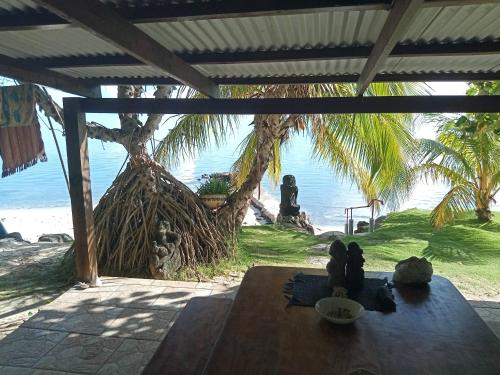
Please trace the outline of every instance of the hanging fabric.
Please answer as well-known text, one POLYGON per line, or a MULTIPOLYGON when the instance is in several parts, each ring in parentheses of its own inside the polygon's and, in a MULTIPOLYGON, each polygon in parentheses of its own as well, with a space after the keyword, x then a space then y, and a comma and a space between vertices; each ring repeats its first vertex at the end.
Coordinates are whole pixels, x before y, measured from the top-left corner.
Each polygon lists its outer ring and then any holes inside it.
POLYGON ((2 173, 2 177, 5 177, 34 165, 39 161, 47 161, 36 111, 33 86, 28 84, 16 86, 0 87, 0 156, 3 160, 2 173))

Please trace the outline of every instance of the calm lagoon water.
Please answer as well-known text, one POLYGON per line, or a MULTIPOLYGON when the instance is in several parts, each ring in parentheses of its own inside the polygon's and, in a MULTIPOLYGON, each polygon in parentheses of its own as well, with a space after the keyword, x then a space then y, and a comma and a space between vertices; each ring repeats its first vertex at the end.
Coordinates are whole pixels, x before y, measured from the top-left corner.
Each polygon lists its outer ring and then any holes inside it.
MULTIPOLYGON (((294 139, 283 155, 283 174, 295 174, 299 190, 298 202, 312 218, 315 225, 331 228, 343 228, 344 219, 343 208, 365 204, 355 185, 332 174, 327 165, 312 158, 307 138, 298 136, 294 139)), ((42 132, 49 161, 35 166, 24 171, 0 180, 0 209, 13 208, 50 207, 69 206, 69 197, 51 132, 42 124, 42 132)), ((172 172, 175 176, 194 189, 199 183, 198 179, 202 174, 229 170, 238 150, 238 145, 250 129, 245 118, 229 143, 220 149, 204 152, 194 159, 181 162, 172 172)), ((94 204, 98 202, 117 174, 125 160, 126 154, 123 148, 119 145, 90 140, 90 161, 94 204)), ((403 204, 402 208, 414 207, 423 208, 432 208, 439 200, 447 189, 443 185, 421 185, 416 190, 412 198, 403 204)), ((279 200, 279 186, 274 186, 266 176, 262 185, 267 199, 271 198, 271 209, 276 207, 279 200)), ((117 126, 116 115, 99 115, 98 121, 109 126, 117 126)), ((65 158, 65 139, 58 130, 57 137, 65 158)), ((366 219, 369 214, 368 208, 357 212, 356 219, 366 219)))

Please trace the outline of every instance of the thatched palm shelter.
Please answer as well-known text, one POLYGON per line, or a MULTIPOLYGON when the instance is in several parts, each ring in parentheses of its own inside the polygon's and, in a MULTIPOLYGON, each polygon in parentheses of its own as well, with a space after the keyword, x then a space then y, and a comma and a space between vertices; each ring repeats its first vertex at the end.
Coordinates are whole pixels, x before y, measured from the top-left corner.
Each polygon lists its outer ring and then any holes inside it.
MULTIPOLYGON (((333 113, 496 112, 500 109, 500 97, 383 97, 363 96, 371 82, 500 80, 500 4, 495 0, 270 0, 174 1, 84 1, 38 0, 32 1, 0 0, 0 75, 53 87, 85 97, 64 99, 64 109, 76 250, 77 273, 79 280, 96 283, 97 269, 87 147, 87 132, 91 131, 85 125, 85 112, 142 113, 260 114, 305 113, 333 113), (294 85, 321 82, 356 82, 358 96, 341 98, 252 99, 232 100, 219 98, 219 85, 272 84, 294 85), (99 85, 145 85, 187 85, 205 95, 208 99, 137 99, 100 99, 99 85)), ((146 134, 159 124, 155 121, 140 128, 146 134)))

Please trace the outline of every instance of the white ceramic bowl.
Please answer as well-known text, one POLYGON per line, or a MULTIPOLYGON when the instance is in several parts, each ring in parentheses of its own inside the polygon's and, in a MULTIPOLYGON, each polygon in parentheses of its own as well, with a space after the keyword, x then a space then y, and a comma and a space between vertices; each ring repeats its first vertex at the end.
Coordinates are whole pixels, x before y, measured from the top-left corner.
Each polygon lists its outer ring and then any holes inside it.
POLYGON ((365 310, 363 306, 357 302, 353 300, 345 298, 329 297, 320 300, 316 302, 315 308, 318 313, 325 319, 336 324, 349 324, 353 322, 362 316, 365 310), (328 312, 334 311, 340 308, 349 310, 353 318, 346 319, 342 319, 328 316, 328 312))

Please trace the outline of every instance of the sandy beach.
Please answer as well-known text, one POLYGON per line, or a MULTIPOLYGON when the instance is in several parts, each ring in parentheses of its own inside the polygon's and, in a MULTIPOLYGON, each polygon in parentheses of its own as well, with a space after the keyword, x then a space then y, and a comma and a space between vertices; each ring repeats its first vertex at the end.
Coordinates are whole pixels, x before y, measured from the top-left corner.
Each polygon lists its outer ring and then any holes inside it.
POLYGON ((53 207, 49 208, 12 209, 4 209, 0 210, 0 220, 8 232, 19 232, 25 240, 32 242, 37 242, 38 238, 43 234, 66 233, 73 237, 73 227, 70 207, 53 207))
MULTIPOLYGON (((65 233, 73 237, 73 227, 70 207, 50 207, 46 208, 0 209, 0 220, 8 232, 19 232, 25 240, 32 242, 37 242, 39 237, 44 234, 65 233)), ((261 201, 270 212, 276 215, 279 210, 279 203, 269 194, 264 191, 261 195, 261 201)), ((244 225, 258 225, 263 222, 258 211, 251 208, 248 211, 244 221, 244 225)))

